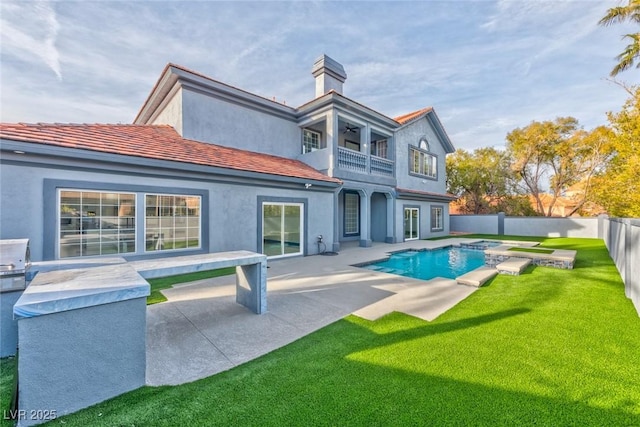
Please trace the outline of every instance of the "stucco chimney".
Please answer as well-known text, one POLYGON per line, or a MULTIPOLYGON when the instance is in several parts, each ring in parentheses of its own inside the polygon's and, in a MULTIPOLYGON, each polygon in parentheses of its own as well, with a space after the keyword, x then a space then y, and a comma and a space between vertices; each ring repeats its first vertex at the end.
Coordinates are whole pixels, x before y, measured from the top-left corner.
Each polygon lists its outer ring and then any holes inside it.
POLYGON ((323 55, 315 61, 312 72, 316 82, 316 97, 319 97, 332 90, 342 94, 343 84, 347 77, 346 73, 342 65, 326 55, 323 55))

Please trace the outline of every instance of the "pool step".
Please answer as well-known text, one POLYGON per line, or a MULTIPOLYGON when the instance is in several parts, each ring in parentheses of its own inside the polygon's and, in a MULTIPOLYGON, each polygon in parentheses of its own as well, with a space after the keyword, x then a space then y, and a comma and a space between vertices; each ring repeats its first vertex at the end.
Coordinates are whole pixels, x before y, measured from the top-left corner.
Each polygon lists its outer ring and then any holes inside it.
POLYGON ((480 287, 486 283, 487 281, 496 276, 498 272, 495 268, 489 267, 480 267, 461 276, 456 279, 457 283, 471 286, 480 287))
POLYGON ((505 261, 497 265, 496 268, 500 274, 515 275, 520 275, 525 268, 531 264, 532 260, 528 258, 511 257, 505 261))

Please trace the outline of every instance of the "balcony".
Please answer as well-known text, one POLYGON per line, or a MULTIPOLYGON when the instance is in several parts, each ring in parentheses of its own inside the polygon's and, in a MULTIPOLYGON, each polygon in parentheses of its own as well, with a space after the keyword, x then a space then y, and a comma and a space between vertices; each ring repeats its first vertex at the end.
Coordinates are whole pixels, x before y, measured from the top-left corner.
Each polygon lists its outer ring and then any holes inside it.
POLYGON ((342 147, 338 147, 338 168, 354 172, 366 174, 367 173, 392 177, 394 176, 394 162, 390 160, 371 155, 371 156, 366 154, 342 147))

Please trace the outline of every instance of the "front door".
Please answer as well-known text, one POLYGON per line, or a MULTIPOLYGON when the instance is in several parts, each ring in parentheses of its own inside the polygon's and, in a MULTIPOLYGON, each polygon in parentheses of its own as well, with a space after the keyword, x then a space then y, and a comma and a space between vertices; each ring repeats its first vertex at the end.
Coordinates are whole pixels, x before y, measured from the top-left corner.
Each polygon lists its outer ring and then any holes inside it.
POLYGON ((303 255, 303 205, 295 203, 281 203, 265 202, 263 205, 262 242, 263 242, 262 252, 269 257, 273 258, 299 255, 303 255))
POLYGON ((419 233, 419 208, 404 208, 404 240, 413 240, 418 239, 419 233))

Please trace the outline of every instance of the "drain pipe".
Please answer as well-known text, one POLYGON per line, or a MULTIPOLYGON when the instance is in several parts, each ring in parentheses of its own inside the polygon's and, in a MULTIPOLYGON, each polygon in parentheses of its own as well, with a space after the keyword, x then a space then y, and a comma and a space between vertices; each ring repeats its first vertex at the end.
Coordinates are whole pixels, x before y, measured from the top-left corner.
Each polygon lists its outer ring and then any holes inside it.
POLYGON ((326 246, 324 242, 323 243, 323 238, 322 234, 317 236, 318 254, 321 254, 325 252, 326 250, 326 246), (322 250, 321 248, 322 246, 322 250))

